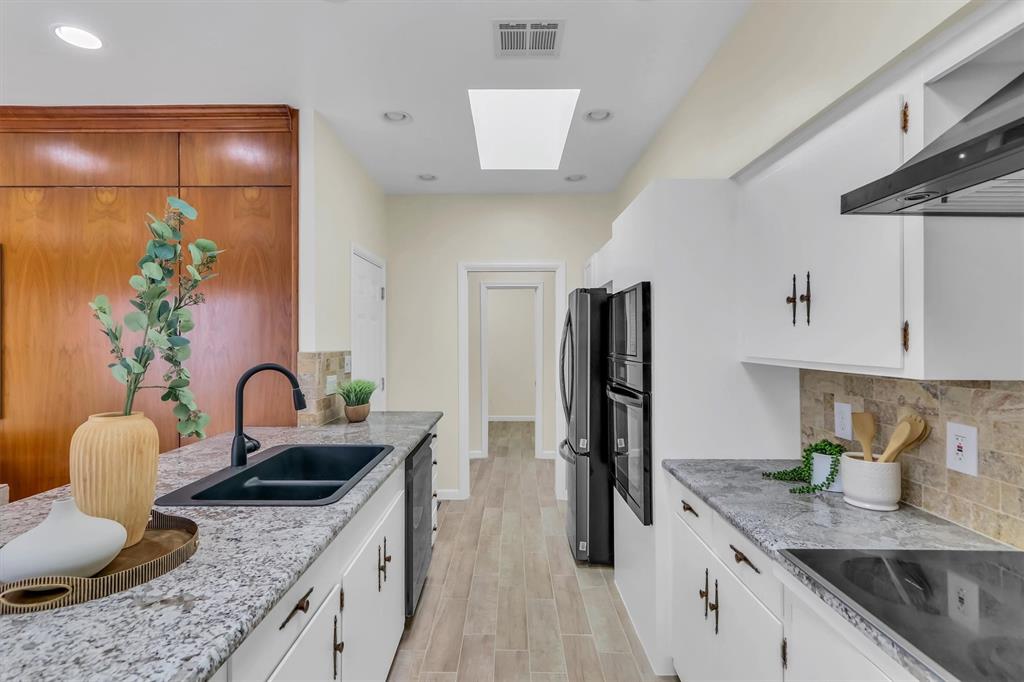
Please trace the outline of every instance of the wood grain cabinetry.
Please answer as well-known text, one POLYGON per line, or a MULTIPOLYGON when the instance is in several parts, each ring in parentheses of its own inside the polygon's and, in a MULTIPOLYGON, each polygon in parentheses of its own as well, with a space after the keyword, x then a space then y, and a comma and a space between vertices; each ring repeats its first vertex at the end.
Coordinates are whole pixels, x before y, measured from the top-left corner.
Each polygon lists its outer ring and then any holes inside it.
MULTIPOLYGON (((150 235, 143 224, 147 213, 161 214, 167 196, 181 195, 200 211, 186 238, 209 237, 228 250, 205 291, 209 302, 197 311, 190 368, 199 405, 213 416, 209 434, 231 429, 234 383, 241 371, 257 362, 274 361, 293 368, 297 349, 297 251, 296 112, 285 107, 225 107, 219 120, 217 107, 62 108, 0 107, 0 349, 0 482, 9 483, 15 500, 68 482, 68 446, 72 432, 89 414, 120 409, 124 391, 108 373, 108 347, 86 303, 98 294, 107 293, 121 318, 133 293, 127 283, 150 235)), ((294 425, 296 417, 283 387, 271 386, 276 377, 256 377, 247 400, 248 424, 294 425)), ((140 392, 135 405, 157 423, 163 451, 179 446, 174 418, 156 390, 140 392)), ((148 383, 159 383, 159 362, 150 370, 148 383)))

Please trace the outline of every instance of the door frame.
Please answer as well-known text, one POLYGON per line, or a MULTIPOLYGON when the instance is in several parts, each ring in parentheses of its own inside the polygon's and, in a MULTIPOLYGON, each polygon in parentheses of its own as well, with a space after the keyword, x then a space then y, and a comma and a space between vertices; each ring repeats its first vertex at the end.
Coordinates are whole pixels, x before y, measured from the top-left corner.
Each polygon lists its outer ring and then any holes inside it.
MULTIPOLYGON (((565 261, 538 260, 530 261, 459 262, 457 269, 458 305, 459 408, 458 433, 458 455, 459 479, 458 488, 438 490, 438 497, 444 499, 467 499, 471 492, 469 461, 469 275, 472 272, 553 272, 555 276, 555 322, 552 326, 554 332, 551 341, 557 358, 559 338, 556 329, 560 328, 557 321, 565 317, 566 306, 565 261)), ((565 437, 566 428, 564 415, 556 408, 555 413, 556 441, 565 437)), ((560 378, 556 361, 555 374, 555 401, 557 406, 560 378)))
MULTIPOLYGON (((351 242, 349 283, 350 323, 350 336, 349 345, 352 346, 351 341, 356 328, 355 319, 355 308, 353 304, 354 288, 354 275, 356 259, 361 259, 371 264, 381 268, 384 281, 384 287, 385 293, 382 299, 383 314, 382 319, 382 343, 383 349, 381 375, 383 386, 378 386, 379 394, 382 398, 380 407, 376 409, 386 410, 388 401, 387 380, 388 375, 387 348, 387 300, 386 296, 387 282, 387 269, 386 260, 368 249, 362 247, 355 242, 351 242)), ((356 364, 356 356, 352 354, 351 375, 355 376, 356 364)))
MULTIPOLYGON (((534 429, 534 456, 539 459, 543 458, 542 440, 543 430, 543 342, 544 282, 489 282, 481 281, 480 286, 479 335, 480 347, 479 357, 481 382, 481 449, 479 455, 470 454, 471 458, 489 458, 489 438, 488 427, 492 418, 489 413, 489 385, 488 372, 489 358, 486 328, 488 320, 488 294, 490 289, 509 290, 533 290, 534 335, 534 429)), ((509 421, 518 421, 521 419, 509 419, 509 421)))

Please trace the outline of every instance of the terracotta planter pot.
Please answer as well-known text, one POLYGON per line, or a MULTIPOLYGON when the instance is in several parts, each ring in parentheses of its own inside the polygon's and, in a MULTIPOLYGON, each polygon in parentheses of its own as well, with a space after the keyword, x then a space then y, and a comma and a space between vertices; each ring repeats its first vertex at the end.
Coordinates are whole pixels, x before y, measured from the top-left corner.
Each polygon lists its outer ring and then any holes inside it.
POLYGON ((365 405, 353 406, 344 405, 344 412, 348 421, 352 423, 365 421, 370 412, 370 404, 363 404, 365 405))
POLYGON ((129 417, 116 413, 105 413, 93 415, 74 432, 70 448, 70 466, 72 494, 80 510, 86 514, 113 520, 122 524, 127 531, 126 548, 141 541, 149 519, 155 492, 159 446, 159 436, 155 425, 140 412, 133 412, 129 417))

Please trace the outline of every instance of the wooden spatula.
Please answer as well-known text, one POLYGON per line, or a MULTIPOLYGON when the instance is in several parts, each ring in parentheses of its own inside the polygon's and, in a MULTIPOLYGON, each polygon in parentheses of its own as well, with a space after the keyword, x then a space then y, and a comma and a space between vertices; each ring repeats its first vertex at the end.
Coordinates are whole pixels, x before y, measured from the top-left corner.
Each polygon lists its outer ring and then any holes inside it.
POLYGON ((904 451, 919 444, 923 440, 922 436, 926 437, 929 427, 922 417, 915 413, 910 413, 901 419, 895 430, 885 450, 878 462, 892 462, 904 451), (898 440, 898 435, 903 440, 898 440))
POLYGON ((863 456, 866 461, 873 461, 872 454, 872 444, 875 434, 876 429, 874 417, 871 413, 865 412, 854 412, 852 415, 852 426, 855 437, 860 443, 863 449, 863 456))

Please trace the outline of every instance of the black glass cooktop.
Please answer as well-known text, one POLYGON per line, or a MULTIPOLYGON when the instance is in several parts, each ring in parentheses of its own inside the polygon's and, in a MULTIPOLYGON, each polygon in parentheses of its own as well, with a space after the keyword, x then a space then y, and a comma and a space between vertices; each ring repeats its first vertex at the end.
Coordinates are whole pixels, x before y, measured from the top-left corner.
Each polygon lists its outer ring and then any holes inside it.
POLYGON ((1024 681, 1024 551, 968 551, 900 550, 868 551, 813 549, 783 550, 784 554, 825 583, 842 600, 950 679, 1024 681))

